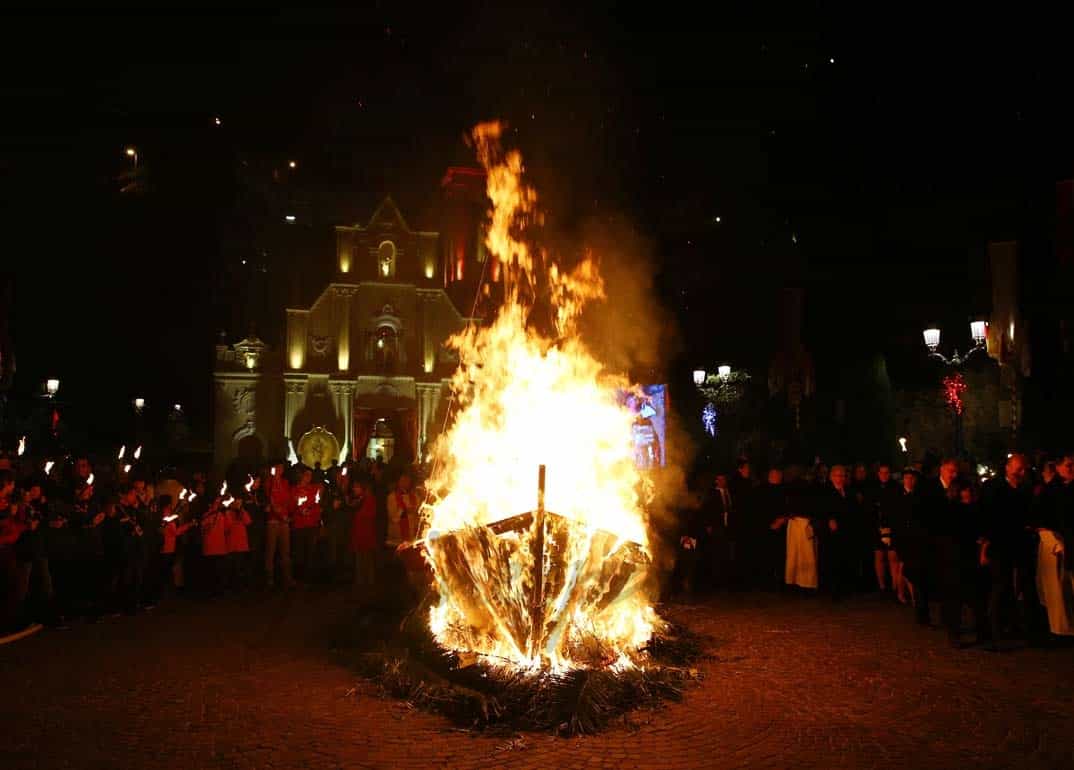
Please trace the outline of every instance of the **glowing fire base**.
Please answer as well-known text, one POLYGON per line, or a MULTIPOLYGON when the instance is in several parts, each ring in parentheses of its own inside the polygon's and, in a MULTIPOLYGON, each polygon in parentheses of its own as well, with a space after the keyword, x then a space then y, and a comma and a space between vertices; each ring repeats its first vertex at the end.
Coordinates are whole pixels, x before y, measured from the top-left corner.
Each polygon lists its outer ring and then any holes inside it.
POLYGON ((521 657, 530 660, 530 666, 547 667, 569 659, 575 666, 595 667, 615 665, 621 653, 603 644, 578 621, 584 618, 597 625, 613 604, 641 588, 650 559, 637 544, 621 541, 616 535, 600 530, 588 532, 576 522, 551 513, 530 512, 483 526, 454 531, 432 539, 427 550, 440 584, 449 591, 455 608, 466 620, 443 631, 452 649, 483 654, 495 660, 505 640, 510 651, 504 662, 519 662, 521 657), (532 565, 526 571, 520 565, 532 565))

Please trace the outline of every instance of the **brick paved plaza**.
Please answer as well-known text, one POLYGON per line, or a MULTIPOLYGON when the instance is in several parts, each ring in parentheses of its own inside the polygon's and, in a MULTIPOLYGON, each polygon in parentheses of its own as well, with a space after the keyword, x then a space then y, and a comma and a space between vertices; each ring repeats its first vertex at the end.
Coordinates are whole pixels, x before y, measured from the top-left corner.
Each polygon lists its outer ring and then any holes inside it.
POLYGON ((706 678, 680 703, 634 715, 635 729, 621 726, 594 738, 564 739, 532 734, 516 739, 477 737, 454 729, 443 719, 373 695, 332 650, 333 631, 355 611, 338 592, 301 590, 285 595, 254 595, 208 603, 175 599, 148 614, 39 634, 0 648, 1 718, 4 728, 0 767, 200 768, 381 767, 687 768, 692 767, 1071 767, 1074 649, 950 652, 942 631, 913 626, 910 610, 867 598, 833 606, 829 601, 758 595, 717 599, 700 606, 676 606, 673 614, 714 637, 713 660, 703 665, 706 678))

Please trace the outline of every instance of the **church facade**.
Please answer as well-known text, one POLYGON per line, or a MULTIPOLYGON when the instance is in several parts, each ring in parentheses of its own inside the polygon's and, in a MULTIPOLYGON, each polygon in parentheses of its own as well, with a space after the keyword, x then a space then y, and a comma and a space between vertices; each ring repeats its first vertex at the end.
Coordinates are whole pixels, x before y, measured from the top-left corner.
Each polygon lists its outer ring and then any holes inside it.
POLYGON ((322 467, 351 458, 369 457, 405 463, 421 461, 446 418, 450 378, 458 363, 457 353, 445 344, 450 337, 475 322, 475 295, 484 267, 484 175, 472 168, 451 168, 441 184, 440 232, 413 229, 390 196, 384 199, 366 223, 336 226, 335 276, 310 306, 286 308, 286 330, 279 350, 271 350, 256 338, 216 346, 214 454, 216 468, 225 468, 231 461, 283 457, 322 467))

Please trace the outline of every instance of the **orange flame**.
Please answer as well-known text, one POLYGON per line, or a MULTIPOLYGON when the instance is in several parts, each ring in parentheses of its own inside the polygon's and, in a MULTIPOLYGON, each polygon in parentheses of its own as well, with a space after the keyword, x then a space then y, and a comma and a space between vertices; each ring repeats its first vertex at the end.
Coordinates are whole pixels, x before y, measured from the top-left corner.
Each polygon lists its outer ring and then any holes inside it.
POLYGON ((581 341, 575 323, 587 303, 604 299, 604 285, 595 261, 589 255, 570 272, 527 243, 527 229, 542 222, 535 191, 524 182, 521 154, 500 149, 501 125, 489 123, 476 126, 472 135, 478 158, 487 171, 487 194, 493 206, 485 245, 503 267, 505 299, 497 317, 487 327, 466 329, 448 342, 459 351, 460 365, 451 382, 458 410, 453 423, 432 449, 436 464, 427 484, 430 496, 422 512, 425 553, 434 575, 438 599, 430 614, 430 627, 440 645, 478 654, 493 662, 529 669, 564 670, 585 665, 634 666, 658 619, 645 592, 649 565, 647 522, 641 499, 646 483, 634 463, 631 443, 633 416, 619 398, 629 381, 606 370, 581 341), (556 338, 545 337, 529 326, 537 292, 546 292, 552 306, 556 338), (519 516, 535 510, 537 468, 547 466, 547 486, 540 514, 519 516))

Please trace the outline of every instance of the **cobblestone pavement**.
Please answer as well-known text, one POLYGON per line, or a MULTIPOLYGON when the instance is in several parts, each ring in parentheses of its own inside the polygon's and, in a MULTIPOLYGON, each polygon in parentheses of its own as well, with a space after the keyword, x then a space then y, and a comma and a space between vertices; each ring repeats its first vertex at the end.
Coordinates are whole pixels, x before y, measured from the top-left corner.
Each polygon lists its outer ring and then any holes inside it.
POLYGON ((705 679, 681 703, 634 715, 635 728, 619 727, 595 737, 564 739, 533 733, 512 741, 454 731, 443 719, 376 696, 330 649, 331 628, 354 612, 336 592, 301 590, 285 595, 253 595, 207 603, 172 600, 150 614, 46 632, 0 648, 1 767, 199 768, 382 767, 684 768, 701 767, 1072 767, 1074 650, 950 651, 941 630, 916 628, 908 609, 866 597, 837 605, 827 601, 760 595, 731 597, 671 609, 675 616, 714 637, 714 660, 703 665, 705 679))

